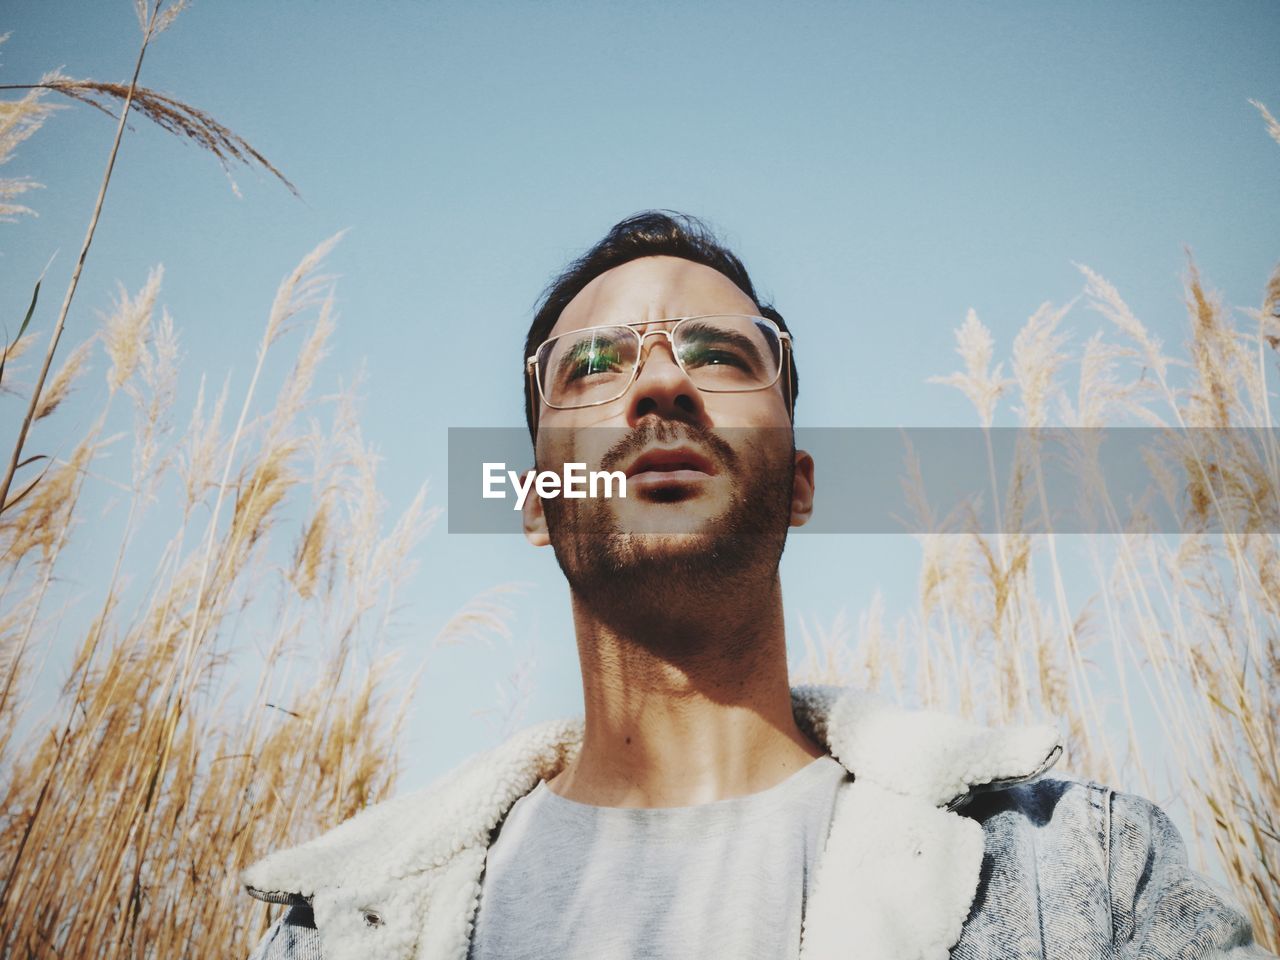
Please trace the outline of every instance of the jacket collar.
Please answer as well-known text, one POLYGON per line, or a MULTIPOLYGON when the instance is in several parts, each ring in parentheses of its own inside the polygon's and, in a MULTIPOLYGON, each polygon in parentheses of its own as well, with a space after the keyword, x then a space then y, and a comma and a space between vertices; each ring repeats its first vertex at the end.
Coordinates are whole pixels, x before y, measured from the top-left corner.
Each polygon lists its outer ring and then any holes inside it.
POLYGON ((919 798, 935 806, 956 809, 977 793, 1006 787, 1040 776, 1056 763, 1062 749, 1057 730, 1051 726, 989 728, 953 715, 933 711, 904 709, 857 688, 829 687, 803 687, 793 690, 793 706, 798 723, 816 742, 826 745, 832 756, 858 778, 875 784, 892 793, 919 798))
MULTIPOLYGON (((801 687, 792 691, 797 724, 852 773, 856 786, 837 813, 805 929, 805 957, 825 955, 816 945, 838 936, 850 916, 860 918, 862 946, 878 942, 885 949, 878 956, 927 956, 956 942, 976 888, 982 851, 981 826, 950 813, 975 793, 1036 778, 1053 765, 1062 749, 1053 727, 988 728, 945 713, 906 710, 855 688, 801 687), (885 873, 851 868, 838 875, 839 863, 866 863, 868 858, 900 862, 901 879, 885 881, 885 873), (903 923, 885 928, 886 909, 925 911, 930 914, 937 924, 903 923), (820 906, 834 896, 845 906, 820 906), (885 930, 869 938, 866 924, 885 930), (865 906, 850 912, 849 897, 865 906)), ((582 721, 565 719, 536 726, 471 761, 436 785, 375 805, 315 840, 273 854, 246 869, 240 878, 254 896, 282 903, 301 898, 328 904, 387 896, 413 876, 472 873, 453 940, 465 944, 489 838, 516 800, 563 769, 581 747, 582 721)), ((316 903, 317 924, 323 927, 320 903, 316 903)))

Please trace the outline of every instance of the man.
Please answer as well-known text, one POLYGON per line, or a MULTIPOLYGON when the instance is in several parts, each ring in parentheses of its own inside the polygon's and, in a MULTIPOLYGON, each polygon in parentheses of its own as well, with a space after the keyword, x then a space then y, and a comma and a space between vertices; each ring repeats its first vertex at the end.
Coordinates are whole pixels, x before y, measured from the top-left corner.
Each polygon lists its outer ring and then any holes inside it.
POLYGON ((742 264, 693 218, 649 212, 624 221, 551 284, 525 342, 526 412, 539 469, 578 461, 627 475, 625 499, 528 497, 523 508, 524 533, 534 545, 551 545, 570 586, 586 717, 530 729, 426 791, 380 804, 309 844, 270 856, 243 874, 252 895, 292 907, 269 931, 255 957, 485 960, 523 958, 956 958, 1261 957, 1244 918, 1217 887, 1188 870, 1181 841, 1165 815, 1146 801, 1092 783, 1042 777, 1062 751, 1052 727, 991 731, 956 718, 898 709, 853 689, 789 689, 778 566, 788 527, 806 522, 814 503, 815 461, 793 445, 792 422, 799 381, 785 321, 758 297, 742 264))

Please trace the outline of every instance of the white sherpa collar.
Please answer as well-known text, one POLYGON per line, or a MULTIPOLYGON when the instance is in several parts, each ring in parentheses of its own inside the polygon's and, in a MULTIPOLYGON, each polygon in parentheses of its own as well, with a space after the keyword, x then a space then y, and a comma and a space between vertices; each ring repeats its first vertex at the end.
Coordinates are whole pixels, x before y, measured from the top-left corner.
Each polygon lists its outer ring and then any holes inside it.
POLYGON ((803 687, 793 690, 793 705, 798 724, 856 777, 894 793, 908 795, 954 809, 973 792, 995 789, 1041 775, 1057 761, 1062 749, 1056 729, 1047 725, 1001 728, 988 728, 956 716, 933 711, 903 709, 856 688, 826 687, 803 687))
MULTIPOLYGON (((564 768, 582 746, 580 719, 539 724, 473 760, 434 786, 371 807, 315 840, 271 855, 245 870, 240 878, 256 897, 284 902, 300 896, 311 900, 328 956, 350 956, 464 957, 490 835, 517 800, 564 768), (358 919, 380 901, 396 900, 412 918, 362 932, 358 919), (459 916, 446 919, 426 901, 438 899, 444 874, 466 880, 449 898, 459 916)), ((937 923, 898 926, 884 935, 882 956, 942 956, 958 936, 977 884, 982 848, 981 827, 938 808, 955 809, 973 793, 1035 778, 1045 772, 1062 752, 1057 732, 1050 726, 994 729, 938 712, 906 710, 855 688, 801 687, 793 691, 794 712, 800 727, 842 763, 862 786, 848 802, 904 821, 899 854, 913 882, 868 884, 867 905, 893 897, 933 896, 937 923), (928 864, 932 872, 917 875, 928 864)), ((844 923, 823 925, 819 908, 805 924, 806 957, 825 955, 815 947, 844 923)), ((830 913, 850 915, 846 896, 857 879, 851 874, 824 884, 820 871, 817 902, 838 895, 845 906, 830 913)), ((836 818, 828 850, 841 844, 836 818)), ((865 845, 866 830, 847 842, 865 845)), ((877 913, 864 914, 873 925, 877 913)), ((881 849, 874 856, 893 856, 881 849)))

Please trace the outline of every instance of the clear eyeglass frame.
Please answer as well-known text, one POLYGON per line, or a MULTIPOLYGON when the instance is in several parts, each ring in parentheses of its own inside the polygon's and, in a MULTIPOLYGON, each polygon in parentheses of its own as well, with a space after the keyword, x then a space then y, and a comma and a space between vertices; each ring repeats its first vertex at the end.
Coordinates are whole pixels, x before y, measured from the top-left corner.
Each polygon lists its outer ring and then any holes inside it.
POLYGON ((615 324, 603 324, 576 330, 550 338, 542 343, 534 354, 526 358, 526 372, 531 382, 531 394, 535 388, 538 396, 550 409, 581 409, 613 402, 626 394, 636 380, 645 361, 643 354, 644 342, 650 336, 666 336, 675 362, 700 392, 719 393, 755 392, 773 387, 785 368, 788 380, 787 403, 791 407, 790 381, 792 338, 789 333, 781 330, 772 319, 755 315, 737 314, 708 314, 615 324), (767 325, 778 339, 780 345, 778 366, 769 382, 753 386, 715 389, 702 387, 690 374, 676 349, 674 336, 681 324, 687 321, 726 318, 747 319, 767 325), (539 356, 552 344, 566 336, 579 337, 592 330, 627 328, 638 340, 636 360, 632 366, 630 377, 616 394, 607 398, 578 404, 556 404, 549 401, 542 383, 539 356), (670 328, 639 333, 635 328, 670 323, 670 328))

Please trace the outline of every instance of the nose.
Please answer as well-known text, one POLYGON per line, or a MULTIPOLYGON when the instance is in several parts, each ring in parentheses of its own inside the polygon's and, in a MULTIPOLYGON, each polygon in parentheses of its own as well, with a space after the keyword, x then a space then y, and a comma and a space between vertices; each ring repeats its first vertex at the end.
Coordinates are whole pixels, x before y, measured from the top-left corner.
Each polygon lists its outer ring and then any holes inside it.
POLYGON ((637 377, 627 395, 627 416, 629 424, 634 426, 645 416, 654 415, 667 419, 694 421, 703 419, 705 411, 700 392, 675 360, 670 339, 661 331, 652 331, 645 334, 640 353, 637 377))

